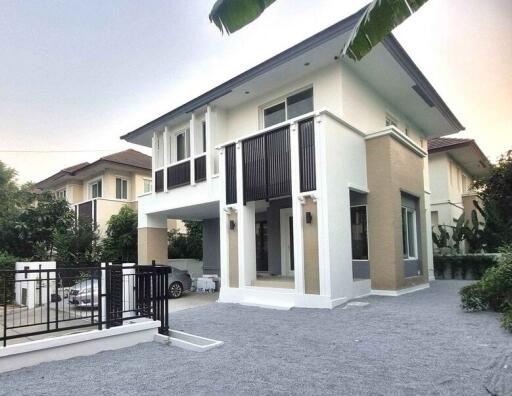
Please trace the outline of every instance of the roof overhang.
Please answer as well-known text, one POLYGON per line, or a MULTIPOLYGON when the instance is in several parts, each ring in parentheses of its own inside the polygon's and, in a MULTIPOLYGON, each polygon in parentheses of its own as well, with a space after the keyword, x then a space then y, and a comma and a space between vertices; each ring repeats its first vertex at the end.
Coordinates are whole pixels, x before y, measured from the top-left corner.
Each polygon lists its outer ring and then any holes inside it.
POLYGON ((488 175, 490 171, 490 162, 475 142, 472 139, 471 141, 463 142, 446 147, 441 147, 429 150, 429 155, 434 155, 440 153, 446 153, 466 171, 473 177, 482 177, 488 175))
MULTIPOLYGON (((276 82, 282 85, 299 79, 305 75, 335 62, 352 30, 363 13, 364 9, 358 12, 233 78, 192 100, 121 137, 129 142, 150 147, 152 133, 164 127, 185 122, 189 119, 189 113, 213 104, 228 108, 253 99, 275 88, 276 82), (247 90, 251 95, 244 94, 247 90)), ((432 86, 393 36, 389 35, 384 41, 373 49, 362 61, 355 63, 350 61, 346 62, 360 77, 366 81, 382 96, 391 100, 419 126, 430 137, 439 136, 458 132, 465 129, 456 118, 432 86)))

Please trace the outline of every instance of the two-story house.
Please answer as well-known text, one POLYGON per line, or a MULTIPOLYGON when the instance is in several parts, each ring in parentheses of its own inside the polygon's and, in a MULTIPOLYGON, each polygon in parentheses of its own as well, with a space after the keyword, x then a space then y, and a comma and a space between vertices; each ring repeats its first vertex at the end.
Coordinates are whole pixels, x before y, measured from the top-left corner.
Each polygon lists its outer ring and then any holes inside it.
POLYGON ((36 187, 44 191, 51 191, 58 197, 66 199, 79 217, 86 216, 92 220, 98 227, 100 235, 106 231, 108 221, 113 214, 117 214, 123 205, 127 205, 137 211, 137 196, 152 192, 151 157, 135 150, 129 149, 124 151, 102 157, 92 163, 84 162, 64 169, 36 184, 36 187))
POLYGON ((427 287, 432 261, 427 145, 427 139, 459 132, 463 127, 395 38, 391 34, 359 63, 340 58, 340 52, 360 15, 360 11, 122 137, 127 141, 153 148, 153 192, 139 200, 139 263, 166 262, 166 222, 168 218, 202 220, 205 268, 217 268, 222 278, 219 301, 282 308, 297 306, 331 308, 353 298, 367 294, 398 295, 427 287))
POLYGON ((471 213, 474 208, 474 200, 480 201, 476 193, 471 187, 475 179, 487 175, 490 169, 490 162, 473 139, 449 138, 444 137, 429 140, 428 145, 431 200, 431 220, 433 228, 439 225, 453 226, 461 214, 465 214, 466 219, 470 219, 471 213))

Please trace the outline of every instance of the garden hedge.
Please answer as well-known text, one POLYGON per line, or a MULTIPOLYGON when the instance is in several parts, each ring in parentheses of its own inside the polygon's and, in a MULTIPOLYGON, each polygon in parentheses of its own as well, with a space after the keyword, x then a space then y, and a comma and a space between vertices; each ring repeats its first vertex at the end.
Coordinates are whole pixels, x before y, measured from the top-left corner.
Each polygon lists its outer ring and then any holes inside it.
POLYGON ((438 255, 434 256, 434 271, 436 279, 446 279, 447 277, 453 279, 472 279, 476 280, 481 279, 486 270, 496 265, 499 255, 495 254, 467 254, 465 255, 438 255))

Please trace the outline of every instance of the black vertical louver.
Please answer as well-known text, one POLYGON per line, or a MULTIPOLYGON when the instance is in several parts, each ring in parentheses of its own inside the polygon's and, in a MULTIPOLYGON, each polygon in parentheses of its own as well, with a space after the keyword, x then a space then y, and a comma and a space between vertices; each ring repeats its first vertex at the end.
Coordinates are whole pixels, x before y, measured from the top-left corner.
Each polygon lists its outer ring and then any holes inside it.
POLYGON ((266 134, 266 156, 267 186, 267 198, 273 198, 291 195, 291 172, 290 149, 290 139, 289 128, 287 127, 270 132, 266 134))
POLYGON ((315 148, 314 118, 309 119, 299 123, 299 152, 300 174, 300 191, 303 192, 316 190, 316 171, 315 148))
POLYGON ((190 165, 190 160, 186 161, 175 165, 173 165, 167 168, 167 188, 171 189, 190 184, 190 172, 191 174, 190 165))
POLYGON ((242 142, 243 174, 243 192, 244 204, 249 201, 259 200, 267 198, 266 152, 265 147, 266 140, 264 134, 251 138, 247 139, 242 142))
POLYGON ((194 159, 194 169, 195 175, 194 179, 196 183, 198 182, 205 181, 206 179, 206 155, 194 159))
POLYGON ((155 191, 156 192, 162 192, 164 188, 164 172, 163 170, 159 170, 154 173, 155 191))
POLYGON ((233 204, 237 202, 237 192, 236 169, 236 147, 234 143, 225 147, 225 164, 226 186, 226 204, 233 204))
POLYGON ((290 140, 289 127, 285 127, 244 140, 242 144, 244 192, 244 203, 247 202, 291 195, 290 140))

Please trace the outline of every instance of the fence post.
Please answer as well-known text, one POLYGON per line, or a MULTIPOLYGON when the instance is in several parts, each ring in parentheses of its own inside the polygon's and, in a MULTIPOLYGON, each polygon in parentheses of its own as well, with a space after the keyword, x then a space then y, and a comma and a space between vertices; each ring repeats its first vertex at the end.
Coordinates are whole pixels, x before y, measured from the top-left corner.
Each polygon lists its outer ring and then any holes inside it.
POLYGON ((171 268, 165 267, 164 272, 164 286, 163 290, 164 306, 164 315, 162 319, 162 334, 167 335, 169 334, 169 320, 168 299, 169 299, 168 292, 168 276, 170 269, 171 268))
POLYGON ((156 321, 157 319, 157 308, 156 289, 157 285, 156 278, 156 264, 155 260, 152 260, 152 294, 151 292, 152 300, 152 312, 153 320, 156 321))
POLYGON ((5 348, 7 340, 7 338, 6 340, 7 334, 7 289, 6 280, 7 276, 5 272, 3 281, 4 287, 4 294, 3 315, 3 345, 5 348))
POLYGON ((110 303, 111 285, 111 263, 107 263, 106 267, 105 268, 105 281, 106 285, 105 289, 106 299, 105 305, 106 303, 106 328, 108 329, 110 328, 111 314, 112 314, 111 309, 110 303))
POLYGON ((105 265, 106 264, 102 263, 101 262, 100 267, 98 274, 99 277, 98 282, 98 330, 102 330, 104 318, 103 317, 103 303, 104 299, 103 292, 103 281, 104 283, 103 269, 105 265))
POLYGON ((47 286, 47 302, 46 306, 47 316, 47 331, 50 331, 50 305, 51 301, 50 294, 50 289, 48 285, 49 285, 50 279, 50 273, 48 269, 47 274, 46 280, 47 286))

